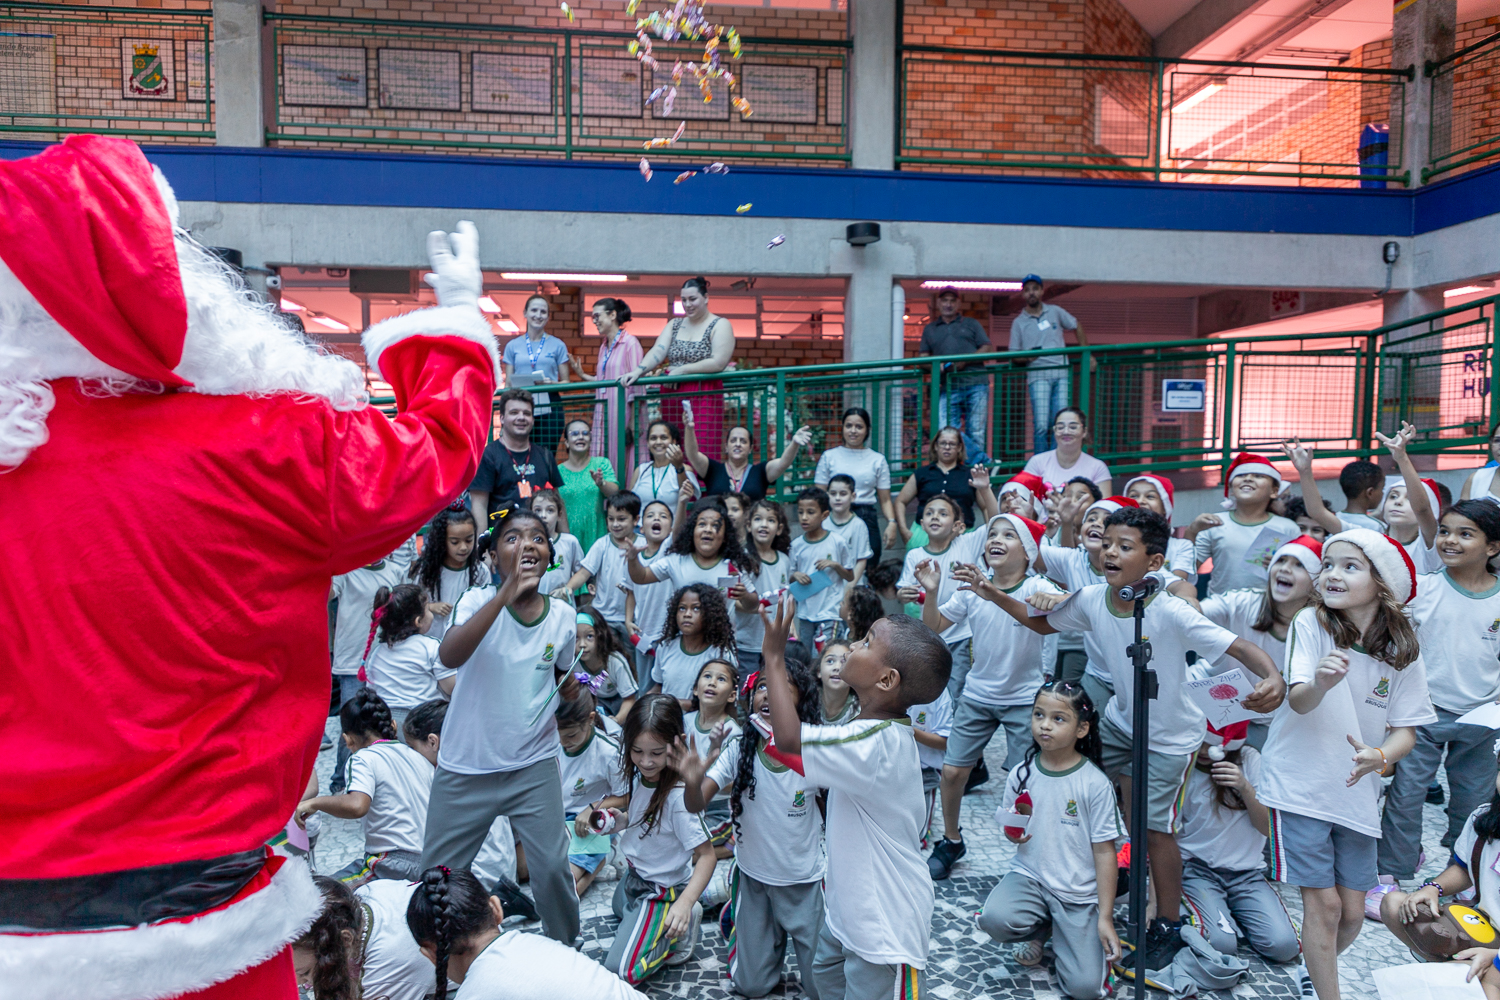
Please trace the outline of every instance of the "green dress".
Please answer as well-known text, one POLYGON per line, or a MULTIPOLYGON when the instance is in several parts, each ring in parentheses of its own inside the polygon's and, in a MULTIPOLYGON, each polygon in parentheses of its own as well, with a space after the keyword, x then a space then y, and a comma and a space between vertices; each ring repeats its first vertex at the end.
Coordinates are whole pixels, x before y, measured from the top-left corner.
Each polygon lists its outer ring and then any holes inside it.
POLYGON ((604 457, 593 457, 583 471, 574 472, 565 465, 559 465, 563 483, 559 491, 566 508, 570 533, 575 536, 586 554, 594 541, 607 534, 603 508, 603 495, 590 474, 596 468, 602 471, 604 480, 618 483, 610 461, 604 457))

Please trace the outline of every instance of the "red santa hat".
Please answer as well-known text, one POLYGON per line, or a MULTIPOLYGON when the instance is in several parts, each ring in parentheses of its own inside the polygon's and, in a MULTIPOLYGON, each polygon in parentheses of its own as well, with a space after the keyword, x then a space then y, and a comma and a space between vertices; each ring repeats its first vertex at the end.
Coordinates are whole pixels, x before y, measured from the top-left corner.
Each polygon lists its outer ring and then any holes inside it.
POLYGON ((1211 722, 1207 724, 1207 736, 1204 742, 1209 744, 1209 757, 1215 761, 1223 760, 1226 753, 1239 749, 1245 745, 1248 737, 1248 719, 1227 725, 1221 729, 1214 727, 1211 722))
POLYGON ((999 514, 990 519, 986 529, 992 528, 997 521, 1008 521, 1015 530, 1026 554, 1028 566, 1035 561, 1041 541, 1045 534, 1046 525, 1014 513, 999 514))
POLYGON ((1405 605, 1415 596, 1417 588, 1417 573, 1413 562, 1405 547, 1391 537, 1367 528, 1352 528, 1329 537, 1322 543, 1325 550, 1336 542, 1344 542, 1354 545, 1360 549, 1399 601, 1405 605))
POLYGON ((1292 556, 1304 567, 1311 576, 1316 577, 1321 569, 1321 560, 1322 544, 1310 535, 1301 535, 1285 543, 1275 550, 1271 560, 1272 566, 1284 556, 1292 556))
POLYGON ((1167 477, 1161 475, 1147 473, 1134 476, 1126 482, 1124 492, 1128 494, 1131 486, 1138 482, 1146 482, 1155 487, 1162 499, 1164 510, 1164 516, 1170 521, 1174 507, 1174 491, 1172 483, 1167 477))
POLYGON ((1124 507, 1130 507, 1139 508, 1139 504, 1136 500, 1123 496, 1116 495, 1103 498, 1089 505, 1084 512, 1085 519, 1093 509, 1104 509, 1108 515, 1124 507))
POLYGON ((1228 498, 1229 486, 1237 475, 1256 474, 1267 476, 1275 480, 1278 495, 1284 484, 1283 477, 1268 458, 1258 454, 1247 452, 1241 452, 1232 461, 1223 478, 1223 490, 1225 497, 1220 506, 1226 510, 1232 510, 1236 504, 1228 498))
POLYGON ((90 135, 73 135, 35 156, 0 163, 0 257, 47 313, 99 361, 129 375, 177 388, 191 385, 172 370, 180 363, 187 330, 187 305, 178 266, 172 220, 150 165, 133 141, 90 135))
MULTIPOLYGON (((1387 475, 1380 506, 1373 512, 1376 517, 1384 520, 1384 510, 1386 501, 1394 487, 1405 486, 1405 478, 1401 475, 1387 475)), ((1424 487, 1432 513, 1436 517, 1441 510, 1440 497, 1436 481, 1429 479, 1420 479, 1424 487)))
POLYGON ((1033 516, 1039 516, 1045 508, 1044 503, 1047 492, 1046 483, 1038 476, 1030 473, 1022 472, 1011 477, 1000 489, 999 494, 1014 493, 1024 497, 1029 503, 1033 516))

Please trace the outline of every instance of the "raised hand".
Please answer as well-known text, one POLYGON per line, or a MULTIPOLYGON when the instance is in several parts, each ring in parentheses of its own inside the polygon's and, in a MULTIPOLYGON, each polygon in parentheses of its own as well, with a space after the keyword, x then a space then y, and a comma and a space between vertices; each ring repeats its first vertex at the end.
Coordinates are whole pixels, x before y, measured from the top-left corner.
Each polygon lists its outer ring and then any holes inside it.
POLYGON ((1281 445, 1282 451, 1291 461, 1299 473, 1311 468, 1313 456, 1313 451, 1301 445, 1299 437, 1293 437, 1283 441, 1281 445))
POLYGON ((941 568, 935 560, 929 559, 922 559, 913 570, 913 574, 920 586, 929 593, 936 593, 941 587, 941 568))
POLYGON ((434 230, 427 237, 427 247, 431 271, 424 279, 435 291, 439 305, 444 307, 457 306, 478 310, 478 300, 483 284, 478 252, 477 229, 471 221, 460 221, 452 234, 434 230))

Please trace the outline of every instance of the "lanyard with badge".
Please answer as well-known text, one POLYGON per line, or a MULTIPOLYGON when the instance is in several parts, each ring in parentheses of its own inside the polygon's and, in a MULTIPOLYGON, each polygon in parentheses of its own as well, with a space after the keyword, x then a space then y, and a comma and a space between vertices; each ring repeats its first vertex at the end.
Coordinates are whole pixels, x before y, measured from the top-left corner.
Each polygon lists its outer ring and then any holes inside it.
POLYGON ((518 497, 523 500, 531 499, 533 491, 533 486, 525 477, 529 474, 534 474, 534 464, 530 462, 532 455, 529 449, 525 456, 528 460, 526 468, 531 472, 523 472, 522 468, 516 461, 514 452, 506 446, 507 453, 510 458, 514 473, 517 479, 518 497))
POLYGON ((525 345, 533 375, 538 372, 538 359, 545 347, 545 334, 541 341, 534 344, 529 335, 525 339, 525 345))
POLYGON ((604 378, 611 355, 618 346, 620 339, 623 335, 622 331, 617 333, 614 343, 610 344, 604 344, 601 348, 597 377, 601 379, 604 378))

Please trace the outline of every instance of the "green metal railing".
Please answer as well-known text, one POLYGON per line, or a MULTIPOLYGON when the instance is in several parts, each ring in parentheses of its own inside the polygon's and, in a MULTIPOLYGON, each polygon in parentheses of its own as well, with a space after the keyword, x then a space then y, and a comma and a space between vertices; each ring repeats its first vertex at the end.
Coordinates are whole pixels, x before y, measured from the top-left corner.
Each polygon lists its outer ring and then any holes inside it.
POLYGON ((127 135, 141 140, 162 139, 212 141, 215 133, 210 58, 214 24, 210 10, 144 10, 133 8, 11 2, 0 4, 0 55, 7 68, 0 85, 0 132, 15 138, 48 138, 76 132, 127 135))
MULTIPOLYGON (((1496 296, 1409 321, 1369 330, 1267 337, 1237 337, 1069 348, 1059 352, 1068 358, 1071 395, 1092 417, 1089 451, 1118 473, 1223 468, 1239 450, 1274 449, 1287 437, 1298 436, 1325 458, 1362 457, 1380 453, 1375 431, 1394 432, 1405 419, 1419 428, 1411 452, 1484 455, 1500 414, 1490 400, 1496 346, 1496 296), (1202 380, 1202 410, 1175 412, 1162 406, 1165 381, 1202 380)), ((683 400, 694 401, 701 446, 708 446, 704 413, 722 406, 722 427, 747 426, 762 460, 779 454, 795 428, 807 425, 814 439, 776 486, 782 500, 810 482, 817 455, 840 442, 842 413, 855 405, 871 412, 871 446, 885 455, 898 479, 927 463, 928 442, 937 427, 948 363, 975 361, 967 356, 727 371, 706 386, 694 375, 642 379, 629 391, 615 382, 566 383, 546 387, 551 406, 569 420, 581 417, 603 431, 609 408, 622 415, 606 445, 622 482, 645 455, 642 445, 648 425, 683 400)), ((1042 355, 1036 351, 984 355, 983 367, 962 373, 985 378, 991 392, 986 440, 996 477, 1018 472, 1032 451, 1025 367, 1016 363, 1042 355)))
POLYGON ((1500 155, 1500 31, 1437 62, 1428 62, 1423 69, 1431 90, 1429 134, 1429 162, 1421 171, 1423 181, 1451 171, 1462 171, 1491 161, 1500 155))
POLYGON ((999 50, 907 44, 901 48, 897 121, 898 165, 964 167, 986 172, 1087 171, 1095 175, 1174 180, 1255 175, 1271 181, 1291 178, 1325 184, 1355 184, 1363 180, 1410 182, 1401 167, 1396 136, 1392 138, 1390 166, 1366 169, 1358 161, 1358 138, 1365 123, 1386 121, 1399 134, 1405 84, 1415 70, 1347 68, 999 50))
POLYGON ((649 151, 651 160, 716 157, 843 163, 849 160, 846 102, 849 41, 744 38, 745 58, 728 63, 738 77, 733 94, 716 83, 706 104, 690 74, 684 74, 670 115, 661 100, 648 106, 645 99, 658 87, 670 83, 672 62, 701 59, 701 42, 657 42, 652 50, 662 66, 654 72, 626 52, 631 33, 280 14, 268 11, 275 65, 275 125, 267 137, 274 142, 521 152, 563 158, 641 156, 645 140, 671 134, 679 120, 689 122, 685 136, 677 144, 649 151), (731 96, 749 97, 753 112, 748 118, 731 108, 731 96))

